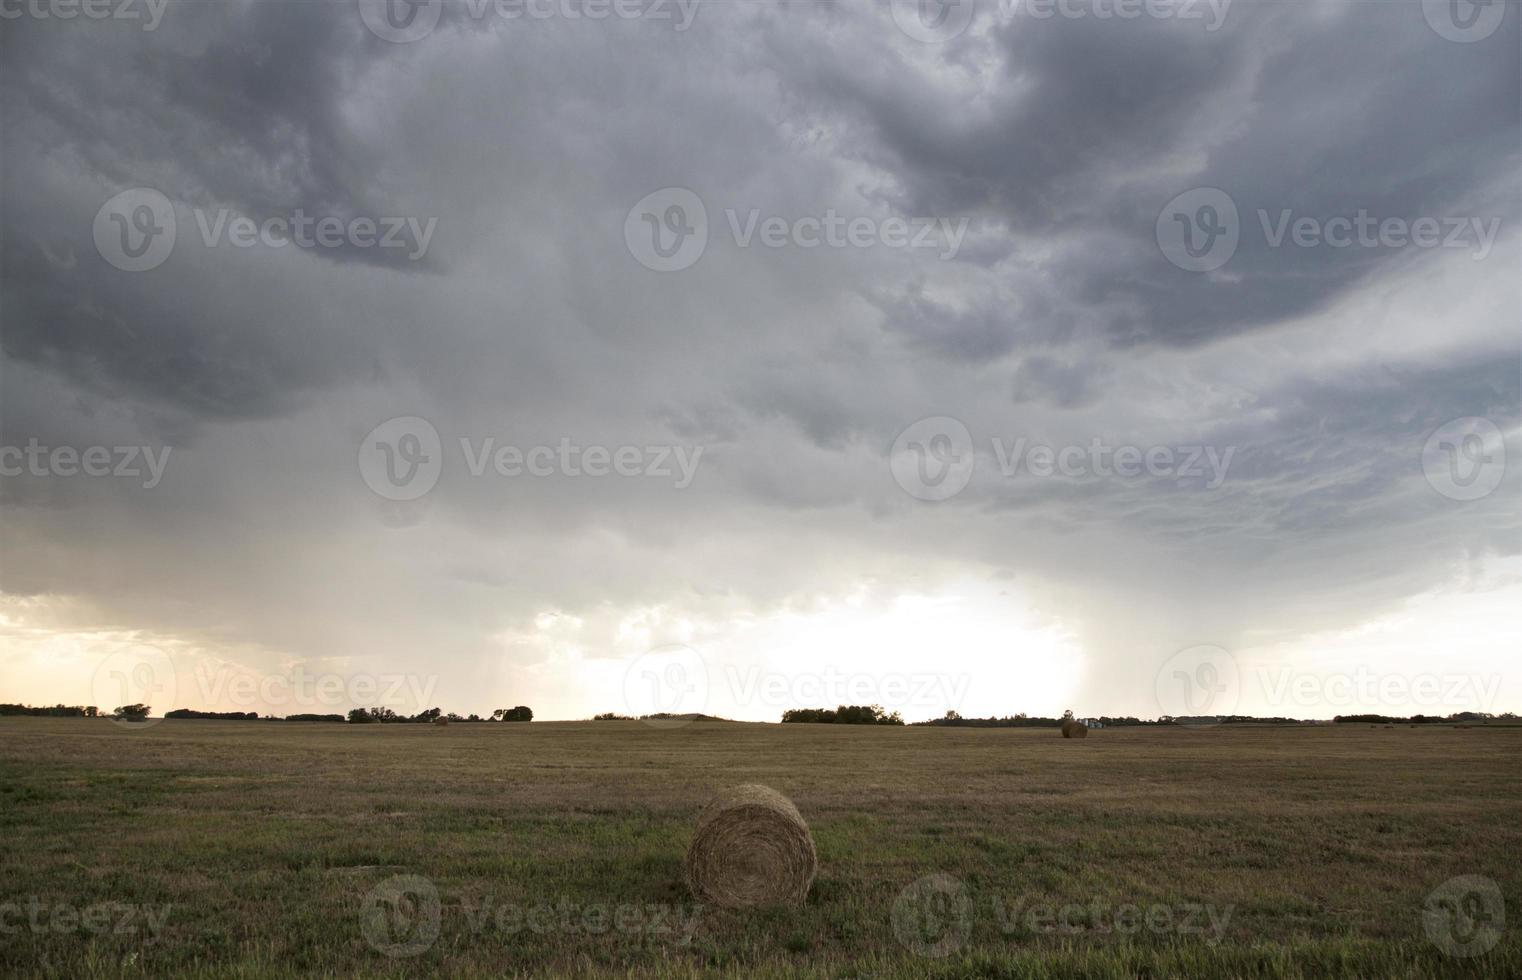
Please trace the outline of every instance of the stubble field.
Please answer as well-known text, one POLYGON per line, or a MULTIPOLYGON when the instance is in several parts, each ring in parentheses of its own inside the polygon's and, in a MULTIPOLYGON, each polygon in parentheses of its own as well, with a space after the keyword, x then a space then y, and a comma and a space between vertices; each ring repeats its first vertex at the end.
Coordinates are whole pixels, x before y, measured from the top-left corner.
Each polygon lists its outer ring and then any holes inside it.
POLYGON ((1433 727, 1109 729, 1069 742, 1050 731, 699 723, 664 729, 637 722, 355 726, 299 723, 168 721, 141 728, 77 719, 6 718, 0 724, 0 973, 9 976, 352 976, 667 975, 890 977, 1521 976, 1522 729, 1433 727), (732 913, 696 905, 683 882, 682 860, 699 807, 720 786, 763 782, 790 796, 813 828, 820 871, 803 908, 732 913))

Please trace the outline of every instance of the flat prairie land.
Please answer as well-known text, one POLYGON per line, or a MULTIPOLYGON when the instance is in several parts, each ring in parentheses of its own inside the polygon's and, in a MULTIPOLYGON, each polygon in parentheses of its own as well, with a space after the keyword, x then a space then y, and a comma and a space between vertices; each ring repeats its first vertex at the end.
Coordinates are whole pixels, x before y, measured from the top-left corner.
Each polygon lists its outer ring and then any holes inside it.
POLYGON ((5 718, 0 727, 0 976, 453 976, 1016 977, 1522 977, 1522 728, 1246 727, 1096 730, 1080 742, 1047 730, 695 723, 662 729, 638 722, 412 725, 167 721, 136 728, 102 720, 5 718), (738 912, 698 906, 684 883, 682 860, 699 808, 718 787, 763 782, 792 797, 813 830, 820 870, 804 907, 738 912))

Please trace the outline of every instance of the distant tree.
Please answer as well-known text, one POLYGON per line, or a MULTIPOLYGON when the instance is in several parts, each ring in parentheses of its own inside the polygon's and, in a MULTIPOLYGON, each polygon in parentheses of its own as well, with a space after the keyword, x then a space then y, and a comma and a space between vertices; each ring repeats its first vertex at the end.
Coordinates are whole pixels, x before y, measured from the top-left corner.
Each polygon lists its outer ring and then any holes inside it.
POLYGON ((947 722, 956 722, 962 720, 962 716, 955 710, 948 710, 945 714, 943 720, 947 722))
POLYGON ((434 707, 420 712, 411 719, 417 722, 430 723, 441 716, 443 711, 438 707, 434 707))
POLYGON ((465 720, 469 722, 480 722, 483 720, 479 715, 475 713, 471 713, 465 720))
POLYGON ((509 709, 499 709, 493 713, 494 719, 511 722, 527 722, 532 721, 534 715, 530 707, 520 705, 509 709))
POLYGON ((898 712, 887 713, 881 706, 841 705, 834 709, 789 709, 782 714, 783 723, 817 723, 883 725, 904 725, 903 719, 898 712))
POLYGON ((87 706, 85 709, 85 717, 90 718, 96 718, 98 715, 98 706, 87 706))
POLYGON ((95 708, 89 708, 59 704, 52 706, 32 706, 21 704, 15 704, 6 703, 0 705, 0 716, 9 715, 52 717, 94 717, 95 708))
POLYGON ((112 714, 113 719, 121 721, 134 722, 146 722, 151 706, 139 703, 129 705, 117 707, 112 714))
POLYGON ((355 708, 348 711, 347 721, 352 724, 364 724, 373 723, 375 719, 372 718, 370 712, 364 708, 355 708))
POLYGON ((595 715, 593 720, 634 720, 631 716, 619 714, 614 712, 606 712, 595 715))

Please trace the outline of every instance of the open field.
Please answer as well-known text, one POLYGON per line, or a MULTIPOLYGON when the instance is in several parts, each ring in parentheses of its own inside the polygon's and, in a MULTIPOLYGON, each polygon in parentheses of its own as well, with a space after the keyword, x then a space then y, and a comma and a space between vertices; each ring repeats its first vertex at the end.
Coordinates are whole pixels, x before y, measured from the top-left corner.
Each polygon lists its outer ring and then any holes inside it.
POLYGON ((1068 742, 1054 731, 699 724, 660 730, 638 722, 364 726, 172 721, 133 730, 104 720, 0 719, 0 975, 151 976, 635 974, 876 977, 1325 976, 1522 976, 1522 728, 1339 728, 1108 729, 1068 742), (741 914, 696 908, 682 881, 682 858, 698 808, 717 787, 754 780, 789 794, 813 828, 821 868, 805 907, 741 914), (1504 896, 1504 931, 1497 910, 1452 885, 1422 914, 1432 892, 1457 875, 1489 878, 1504 896), (413 888, 407 916, 379 917, 397 875, 413 888))

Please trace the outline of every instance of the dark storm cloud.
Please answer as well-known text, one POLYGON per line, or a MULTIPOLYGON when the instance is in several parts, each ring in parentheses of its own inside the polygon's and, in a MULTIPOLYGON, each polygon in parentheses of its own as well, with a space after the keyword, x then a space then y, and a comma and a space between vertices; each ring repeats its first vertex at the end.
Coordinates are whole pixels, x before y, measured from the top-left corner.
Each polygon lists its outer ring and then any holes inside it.
MULTIPOLYGON (((1180 21, 1003 18, 978 42, 967 36, 933 50, 945 57, 887 72, 864 53, 817 45, 773 49, 788 62, 780 77, 812 111, 851 135, 850 151, 888 174, 900 207, 907 213, 993 215, 1005 220, 1017 242, 1041 241, 1050 258, 1015 258, 1016 270, 1035 262, 1050 288, 1087 307, 1115 307, 1103 328, 1113 345, 1160 344, 1189 346, 1312 311, 1354 286, 1397 249, 1270 248, 1256 211, 1327 219, 1365 209, 1377 218, 1453 215, 1516 222, 1517 124, 1518 18, 1507 18, 1495 35, 1477 44, 1452 44, 1427 27, 1417 4, 1325 4, 1312 11, 1277 3, 1236 3, 1218 32, 1180 21), (1203 276, 1176 269, 1162 259, 1153 226, 1164 203, 1192 187, 1221 187, 1238 203, 1243 239, 1224 276, 1203 276), (967 57, 973 47, 994 61, 967 57)), ((976 349, 986 355, 1004 354, 1025 332, 984 312, 976 349)), ((969 336, 954 329, 941 334, 949 355, 965 355, 969 336)), ((914 322, 919 299, 910 295, 896 318, 914 322)))
MULTIPOLYGON (((1456 562, 1517 553, 1518 527, 1506 491, 1460 507, 1425 484, 1419 453, 1433 428, 1467 414, 1517 426, 1517 16, 1482 44, 1451 44, 1425 27, 1418 4, 1234 4, 1221 31, 1184 23, 989 19, 942 46, 909 40, 876 5, 704 5, 686 32, 659 23, 464 20, 454 5, 430 37, 391 45, 368 33, 352 3, 174 4, 155 33, 19 20, 3 30, 3 443, 174 445, 164 484, 152 491, 26 478, 5 484, 6 591, 76 599, 93 622, 263 646, 269 657, 345 656, 477 675, 546 659, 525 637, 546 609, 616 624, 633 609, 744 622, 807 596, 845 595, 864 579, 930 591, 957 577, 1005 574, 1086 638, 1098 697, 1124 697, 1110 670, 1145 649, 1269 628, 1287 633, 1343 625, 1448 579, 1456 562), (1207 492, 1196 481, 1008 478, 990 470, 993 435, 1051 442, 1235 447, 1228 479, 1207 492), (298 250, 204 246, 190 210, 226 207, 259 220, 292 213, 438 218, 438 236, 418 261, 355 246, 298 250), (968 238, 954 259, 873 249, 742 248, 728 238, 726 209, 796 218, 824 214, 969 218, 968 238), (500 443, 704 447, 691 487, 642 480, 496 479, 467 472, 460 439, 500 443), (1256 209, 1324 218, 1366 209, 1381 217, 1465 214, 1504 222, 1490 256, 1404 249, 1268 248, 1256 209), (957 499, 926 505, 899 490, 883 457, 906 425, 942 414, 962 420, 981 443, 979 474, 957 499), (379 499, 355 466, 360 440, 387 418, 417 415, 436 426, 447 459, 437 487, 414 505, 379 499), (1153 237, 1160 208, 1198 185, 1224 188, 1239 205, 1244 237, 1224 268, 1201 275, 1171 266, 1153 237), (633 260, 620 232, 631 205, 659 187, 690 188, 708 208, 708 249, 691 269, 657 275, 633 260), (136 274, 107 265, 91 237, 96 210, 121 188, 157 187, 182 209, 173 256, 136 274)), ((588 626, 587 656, 607 654, 588 626)))

